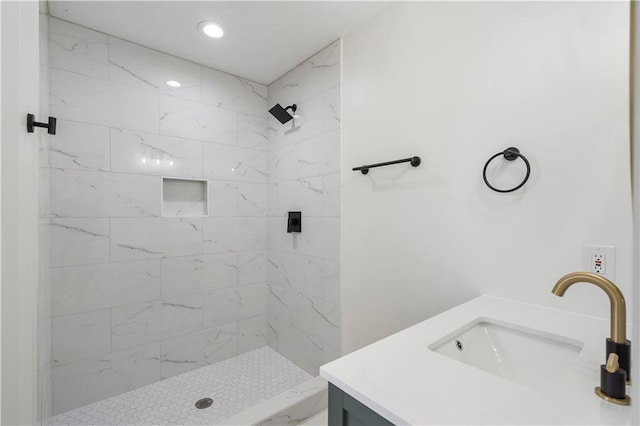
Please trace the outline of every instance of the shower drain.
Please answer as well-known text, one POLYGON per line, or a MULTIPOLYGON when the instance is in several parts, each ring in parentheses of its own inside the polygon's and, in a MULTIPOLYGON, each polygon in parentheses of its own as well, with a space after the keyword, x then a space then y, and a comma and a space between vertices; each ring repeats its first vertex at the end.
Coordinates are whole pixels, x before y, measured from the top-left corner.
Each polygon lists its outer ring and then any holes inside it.
POLYGON ((198 409, 204 409, 209 407, 213 404, 213 400, 210 398, 202 398, 195 403, 195 407, 198 409))

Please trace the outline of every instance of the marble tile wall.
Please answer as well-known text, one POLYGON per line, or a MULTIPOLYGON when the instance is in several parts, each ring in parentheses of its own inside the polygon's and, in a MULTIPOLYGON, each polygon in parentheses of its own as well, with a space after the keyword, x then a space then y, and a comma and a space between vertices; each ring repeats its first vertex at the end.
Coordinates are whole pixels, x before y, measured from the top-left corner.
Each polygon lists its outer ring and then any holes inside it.
MULTIPOLYGON (((268 175, 267 87, 50 17, 49 23, 49 104, 51 115, 58 117, 58 132, 42 150, 43 193, 41 223, 50 240, 48 277, 51 285, 53 414, 58 414, 267 344, 267 310, 269 294, 267 281, 268 175), (209 215, 197 217, 161 217, 162 177, 207 180, 209 215), (181 81, 179 90, 165 85, 166 80, 181 81)), ((311 313, 301 316, 321 338, 333 332, 314 323, 311 313)), ((314 299, 301 299, 306 310, 327 308, 314 299)), ((309 164, 308 177, 316 176, 326 166, 309 164)), ((311 156, 314 146, 306 148, 311 156)))
POLYGON ((340 247, 340 171, 341 151, 340 120, 340 41, 336 41, 269 85, 268 98, 269 108, 279 102, 282 106, 297 104, 297 113, 300 117, 284 125, 269 116, 268 169, 268 339, 269 345, 312 374, 317 374, 319 366, 338 357, 340 352, 339 271, 340 247), (286 234, 287 211, 302 211, 302 234, 286 234))

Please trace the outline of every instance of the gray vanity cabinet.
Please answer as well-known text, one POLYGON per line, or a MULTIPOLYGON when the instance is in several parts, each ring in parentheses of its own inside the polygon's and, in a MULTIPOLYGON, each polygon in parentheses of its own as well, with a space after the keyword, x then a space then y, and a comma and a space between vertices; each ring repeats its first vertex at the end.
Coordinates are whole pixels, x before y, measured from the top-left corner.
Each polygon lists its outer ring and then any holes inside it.
POLYGON ((329 395, 328 422, 329 426, 391 426, 393 424, 369 408, 334 385, 329 382, 329 395))

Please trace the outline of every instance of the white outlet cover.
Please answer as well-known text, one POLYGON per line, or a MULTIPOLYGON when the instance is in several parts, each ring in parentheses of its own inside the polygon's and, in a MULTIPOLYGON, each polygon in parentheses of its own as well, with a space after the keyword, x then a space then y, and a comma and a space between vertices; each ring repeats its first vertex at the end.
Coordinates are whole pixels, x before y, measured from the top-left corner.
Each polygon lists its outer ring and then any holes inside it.
POLYGON ((591 267, 595 255, 600 254, 604 256, 604 265, 605 273, 601 274, 610 280, 610 281, 615 282, 615 271, 616 267, 615 260, 615 246, 593 245, 583 245, 583 270, 587 272, 594 272, 591 267))

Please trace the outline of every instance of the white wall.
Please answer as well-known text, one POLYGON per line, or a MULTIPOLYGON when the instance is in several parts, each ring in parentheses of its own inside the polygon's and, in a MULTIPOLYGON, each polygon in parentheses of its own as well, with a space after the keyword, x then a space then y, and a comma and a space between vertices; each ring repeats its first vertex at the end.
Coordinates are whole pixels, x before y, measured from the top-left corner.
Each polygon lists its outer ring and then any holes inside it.
MULTIPOLYGON (((392 5, 371 22, 343 38, 343 135, 342 286, 343 352, 348 352, 483 293, 493 294, 607 317, 609 302, 599 289, 588 285, 576 286, 562 299, 552 296, 549 290, 562 274, 582 269, 582 245, 597 243, 617 246, 616 283, 630 297, 630 248, 631 216, 628 127, 628 71, 629 7, 627 3, 409 3, 392 5), (488 157, 514 144, 531 160, 532 177, 523 189, 511 194, 492 193, 482 181, 481 170, 488 157), (420 155, 424 164, 415 170, 405 164, 372 171, 366 176, 350 171, 355 165, 420 155)), ((492 175, 497 187, 516 182, 523 170, 522 163, 498 164, 492 175)))
MULTIPOLYGON (((39 143, 38 160, 38 273, 38 348, 39 418, 46 419, 52 415, 52 383, 51 379, 52 367, 52 329, 51 302, 49 233, 50 211, 50 197, 48 160, 50 135, 43 129, 36 132, 39 143)), ((44 10, 46 3, 40 3, 39 26, 40 73, 39 89, 40 101, 39 110, 43 121, 49 116, 49 62, 48 39, 48 16, 44 10)))
POLYGON ((33 113, 39 118, 38 2, 1 2, 2 16, 2 54, 1 59, 2 73, 2 132, 1 136, 2 206, 2 278, 1 296, 2 302, 2 424, 35 424, 38 418, 37 303, 37 155, 38 136, 26 132, 26 114, 33 113))

